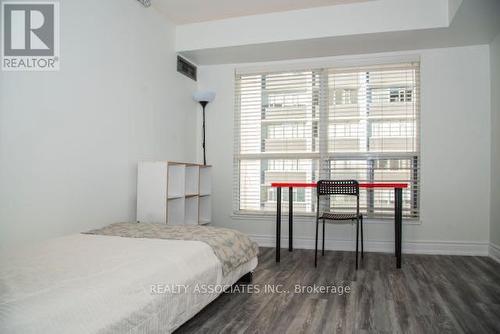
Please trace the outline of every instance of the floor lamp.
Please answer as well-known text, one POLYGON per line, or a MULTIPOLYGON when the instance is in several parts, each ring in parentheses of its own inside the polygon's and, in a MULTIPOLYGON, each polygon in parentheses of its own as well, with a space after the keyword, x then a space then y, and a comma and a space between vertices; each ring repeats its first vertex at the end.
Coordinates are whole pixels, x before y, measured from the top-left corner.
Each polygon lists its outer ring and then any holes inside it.
POLYGON ((193 94, 193 99, 201 104, 203 111, 203 127, 202 125, 203 133, 203 140, 202 144, 203 150, 203 164, 206 165, 206 152, 205 131, 205 108, 208 103, 213 101, 215 97, 215 92, 211 91, 199 91, 193 94))

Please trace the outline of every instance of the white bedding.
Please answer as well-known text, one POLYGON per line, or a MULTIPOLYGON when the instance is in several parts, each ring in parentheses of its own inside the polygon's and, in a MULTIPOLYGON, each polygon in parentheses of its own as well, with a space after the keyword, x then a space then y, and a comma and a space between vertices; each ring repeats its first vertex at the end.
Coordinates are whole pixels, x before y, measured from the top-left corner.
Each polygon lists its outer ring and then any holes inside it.
POLYGON ((164 333, 173 331, 217 297, 219 293, 184 293, 184 286, 188 286, 191 291, 197 286, 201 291, 208 284, 231 285, 243 275, 256 268, 257 262, 255 258, 223 278, 221 264, 209 246, 203 242, 191 241, 127 238, 108 236, 76 234, 51 240, 30 249, 14 250, 0 255, 0 333, 164 333), (178 292, 167 292, 176 287, 178 292))

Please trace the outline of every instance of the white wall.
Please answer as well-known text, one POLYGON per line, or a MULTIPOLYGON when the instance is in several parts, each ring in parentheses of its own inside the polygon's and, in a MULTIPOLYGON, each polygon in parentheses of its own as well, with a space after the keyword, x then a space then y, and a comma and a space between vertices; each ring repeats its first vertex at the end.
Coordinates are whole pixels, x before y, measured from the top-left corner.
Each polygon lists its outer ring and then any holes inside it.
POLYGON ((159 159, 190 160, 194 158, 194 142, 192 126, 196 121, 195 105, 190 98, 196 83, 177 73, 174 49, 174 26, 152 8, 146 9, 134 0, 85 0, 61 1, 61 70, 57 72, 0 72, 0 245, 36 240, 85 230, 114 222, 135 220, 136 166, 140 159, 159 159))
POLYGON ((496 250, 497 256, 500 260, 500 36, 499 34, 490 46, 491 78, 491 129, 492 133, 491 140, 492 143, 491 148, 491 213, 490 240, 492 244, 496 245, 496 250))
MULTIPOLYGON (((422 161, 421 186, 421 224, 404 226, 404 246, 407 251, 450 253, 486 254, 489 236, 490 142, 490 102, 489 49, 487 45, 479 46, 439 49, 419 50, 399 54, 418 54, 421 58, 421 87, 422 91, 421 110, 421 157, 422 161)), ((216 225, 237 228, 254 236, 264 244, 274 245, 274 217, 257 220, 232 218, 233 113, 234 109, 234 69, 240 66, 256 66, 261 64, 241 65, 222 65, 204 66, 199 69, 199 83, 201 87, 213 89, 218 93, 216 99, 208 108, 208 130, 207 139, 209 163, 213 164, 214 221, 216 225)), ((393 225, 388 223, 374 223, 366 227, 367 248, 375 250, 392 250, 393 225)), ((326 245, 330 248, 352 249, 353 228, 349 227, 337 227, 329 226, 326 245)), ((296 222, 294 231, 298 246, 309 247, 313 245, 314 230, 310 220, 296 222)), ((372 55, 373 57, 398 56, 397 53, 372 55)), ((338 57, 325 60, 332 61, 354 57, 338 57)), ((302 60, 303 62, 326 61, 322 59, 302 60)), ((288 229, 283 225, 285 235, 288 229)), ((365 54, 362 58, 371 58, 365 54)))

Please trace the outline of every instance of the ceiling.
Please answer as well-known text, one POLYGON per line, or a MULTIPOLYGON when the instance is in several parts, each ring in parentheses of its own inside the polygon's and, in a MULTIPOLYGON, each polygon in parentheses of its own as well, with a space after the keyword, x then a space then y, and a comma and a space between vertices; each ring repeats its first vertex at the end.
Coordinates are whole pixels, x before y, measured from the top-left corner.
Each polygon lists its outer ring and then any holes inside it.
POLYGON ((179 52, 186 58, 199 65, 225 64, 263 62, 282 60, 345 55, 349 55, 396 51, 489 44, 500 32, 500 20, 498 19, 500 11, 500 0, 464 0, 457 12, 450 26, 446 27, 430 29, 406 30, 392 32, 359 34, 297 40, 281 41, 225 47, 208 48, 179 52))
POLYGON ((243 16, 261 14, 284 11, 317 7, 326 6, 347 4, 359 2, 373 1, 375 0, 152 0, 152 6, 159 10, 176 24, 185 24, 243 16))

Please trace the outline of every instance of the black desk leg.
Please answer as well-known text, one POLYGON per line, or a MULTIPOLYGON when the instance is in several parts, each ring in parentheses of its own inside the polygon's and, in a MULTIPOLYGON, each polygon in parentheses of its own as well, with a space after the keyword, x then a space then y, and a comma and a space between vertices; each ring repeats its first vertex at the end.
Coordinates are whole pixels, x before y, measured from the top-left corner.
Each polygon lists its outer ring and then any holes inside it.
POLYGON ((402 188, 395 188, 395 214, 396 236, 395 234, 396 242, 396 248, 397 268, 401 268, 402 248, 402 188))
POLYGON ((277 202, 276 223, 276 262, 280 262, 280 249, 281 229, 281 187, 277 187, 277 202))
POLYGON ((396 220, 396 214, 397 210, 396 205, 396 193, 395 195, 395 215, 394 232, 395 239, 394 248, 394 256, 397 257, 398 247, 398 226, 396 220))
POLYGON ((289 252, 292 252, 293 250, 293 188, 291 187, 289 187, 289 252))

